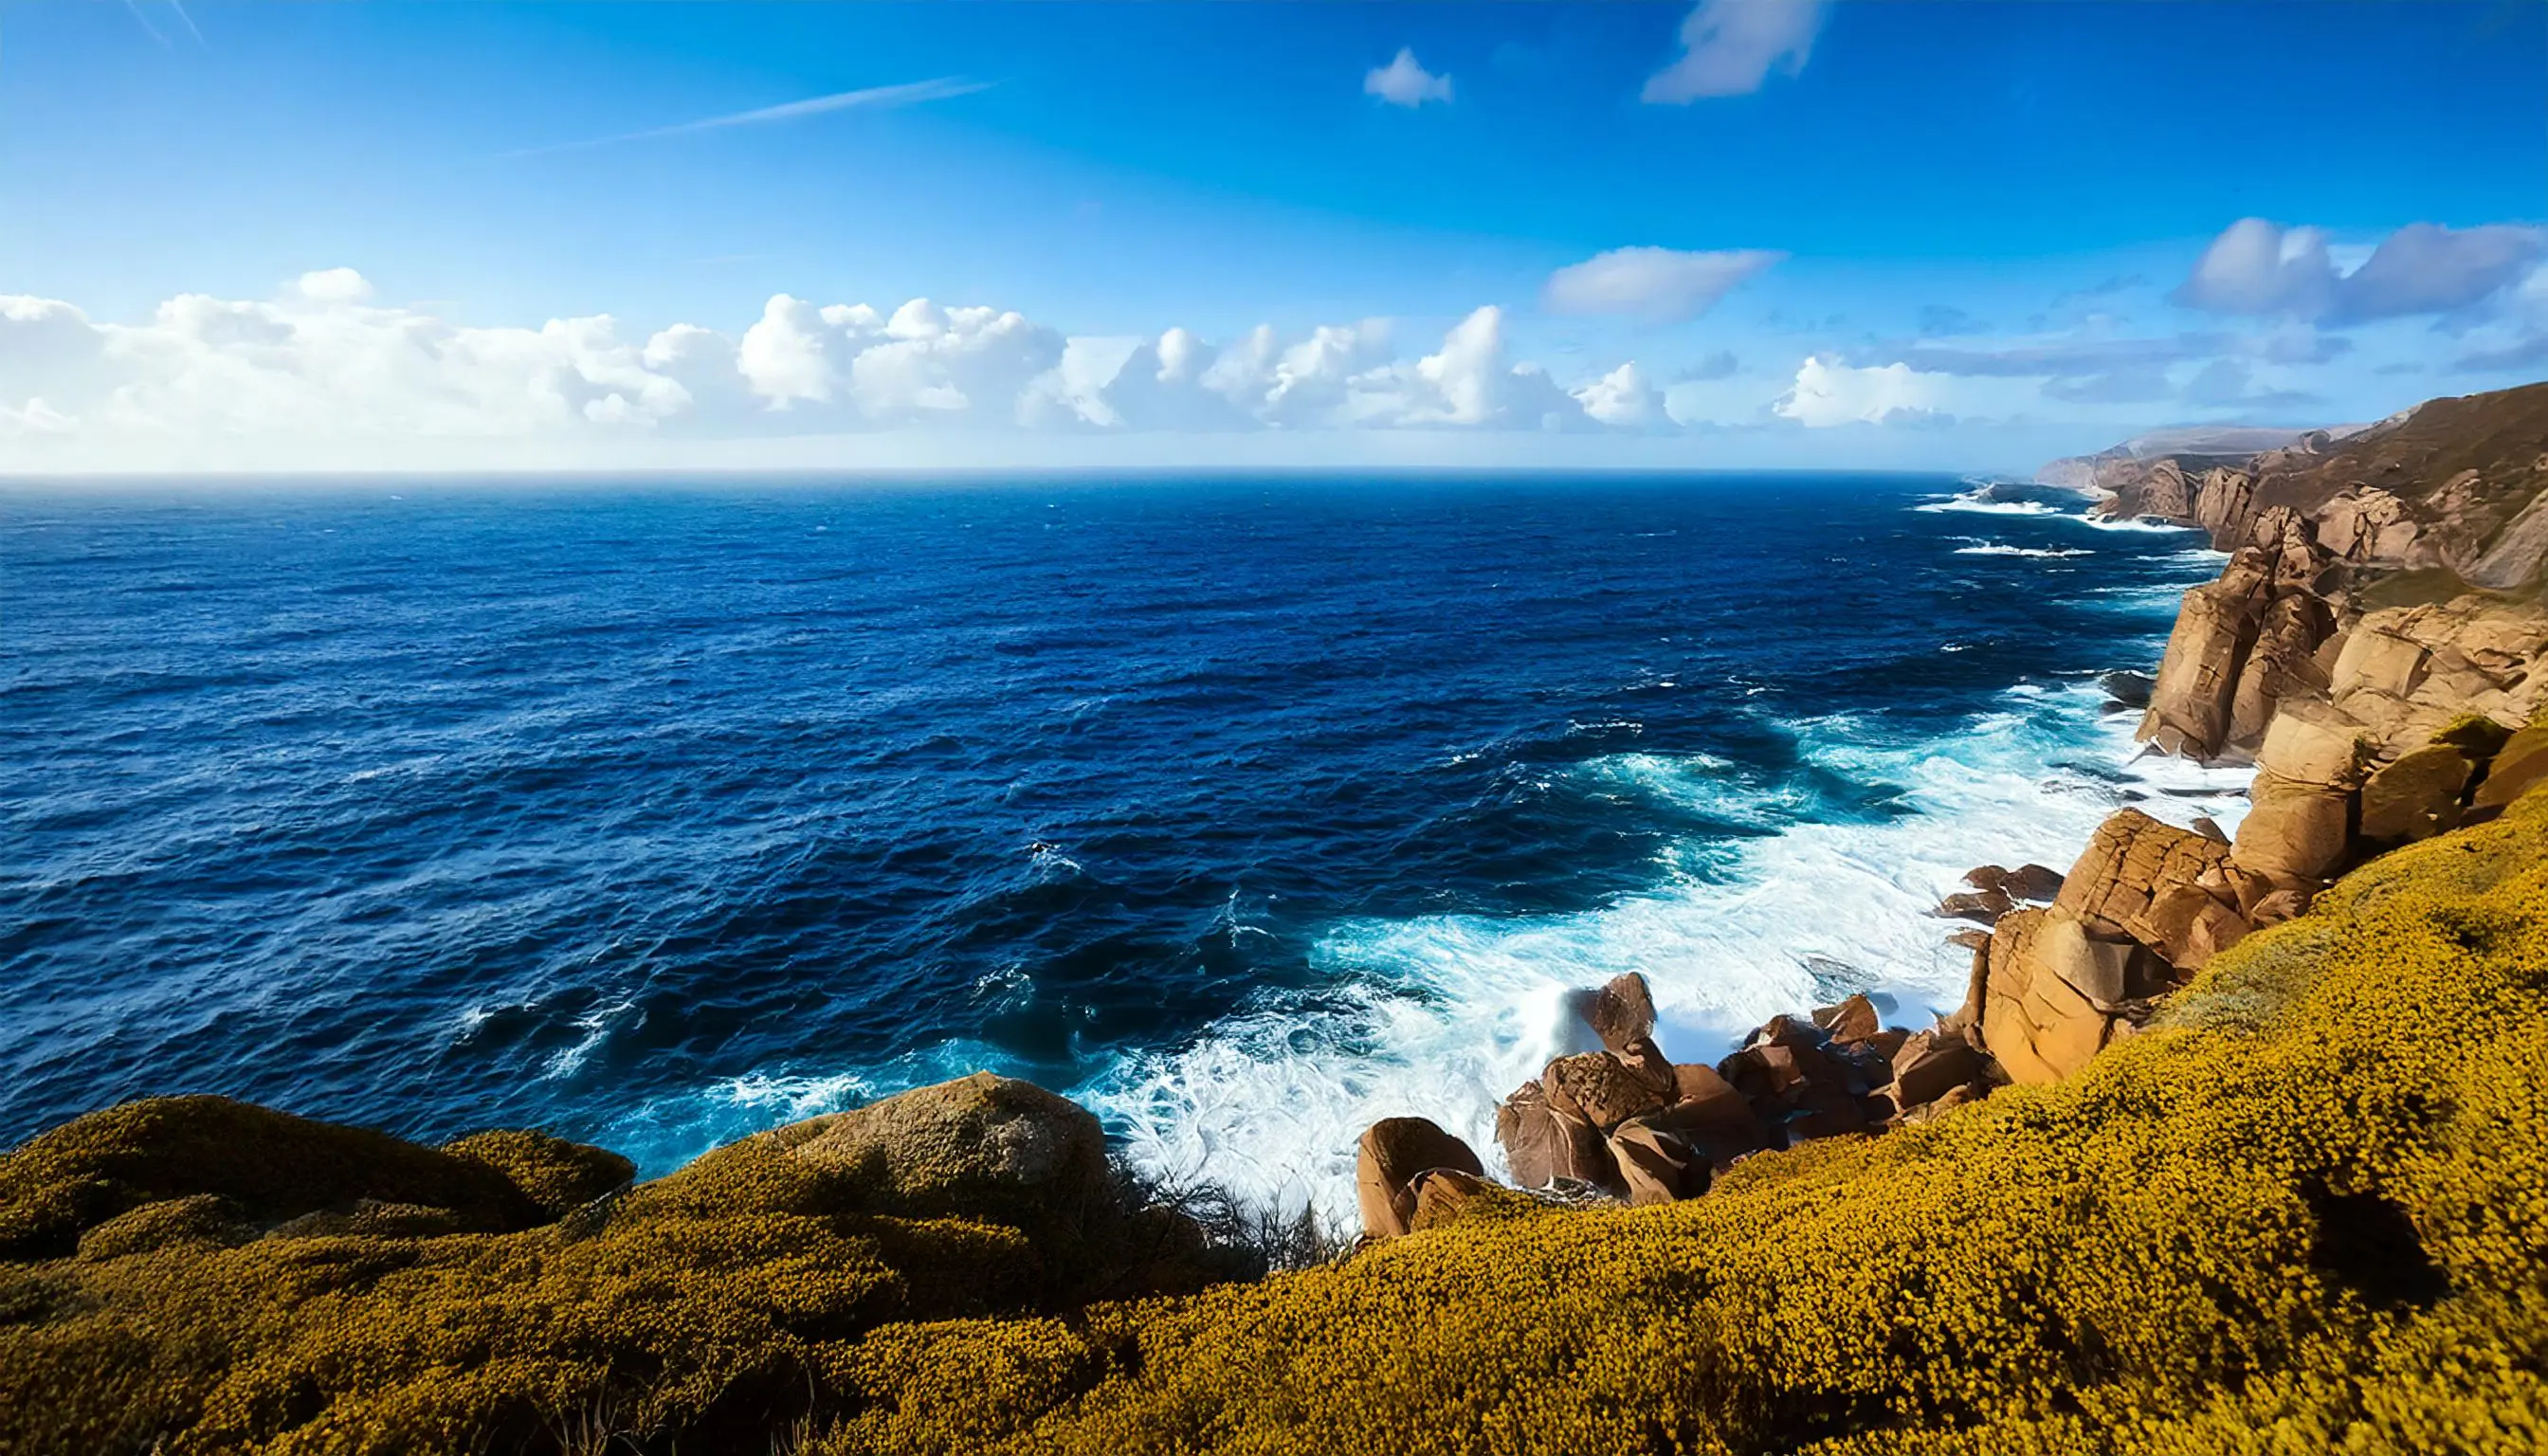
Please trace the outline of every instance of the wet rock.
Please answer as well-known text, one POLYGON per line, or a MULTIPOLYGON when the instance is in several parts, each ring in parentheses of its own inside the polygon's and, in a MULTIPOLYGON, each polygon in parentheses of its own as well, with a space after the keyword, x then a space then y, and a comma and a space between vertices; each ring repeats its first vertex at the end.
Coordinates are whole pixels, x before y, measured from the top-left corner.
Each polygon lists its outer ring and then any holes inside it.
POLYGON ((1882 1030, 1880 1018, 1873 1004, 1864 994, 1851 996, 1837 1005, 1820 1009, 1813 1013, 1812 1020, 1834 1043, 1846 1044, 1865 1041, 1875 1036, 1882 1030))
POLYGON ((1498 1108, 1496 1136, 1513 1180, 1524 1188, 1545 1188, 1562 1179, 1601 1186, 1614 1182, 1615 1172, 1607 1158, 1603 1135, 1579 1113, 1552 1108, 1544 1097, 1541 1083, 1534 1081, 1526 1083, 1498 1108))
POLYGON ((1642 973, 1630 972, 1613 978, 1596 992, 1587 1012, 1587 1020, 1606 1049, 1617 1051, 1652 1037, 1657 1019, 1650 988, 1642 973))

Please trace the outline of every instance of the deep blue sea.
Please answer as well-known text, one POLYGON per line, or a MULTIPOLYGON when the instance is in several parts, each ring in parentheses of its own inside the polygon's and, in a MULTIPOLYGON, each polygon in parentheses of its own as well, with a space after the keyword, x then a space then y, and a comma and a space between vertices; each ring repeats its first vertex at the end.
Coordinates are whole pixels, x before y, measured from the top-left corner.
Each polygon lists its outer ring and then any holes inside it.
POLYGON ((0 1144, 120 1098, 207 1090, 432 1138, 529 1124, 622 1148, 656 1172, 746 1132, 986 1066, 1086 1099, 1143 1164, 1277 1203, 1348 1210, 1352 1139, 1372 1117, 1422 1112, 1486 1143, 1492 1104, 1568 1042, 1563 993, 1637 968, 1656 985, 1668 1051, 1696 1059, 1770 1014, 1868 988, 1908 1020, 1960 999, 1967 959, 1926 910, 1978 861, 2068 863, 2097 819, 2127 797, 2173 818, 2234 813, 2235 777, 2131 764, 2130 717, 2105 713, 2097 673, 2154 665, 2178 592, 2219 569, 2189 532, 2092 524, 2061 500, 1983 501, 1950 477, 1348 478, 892 482, 9 488, 0 512, 0 1144))

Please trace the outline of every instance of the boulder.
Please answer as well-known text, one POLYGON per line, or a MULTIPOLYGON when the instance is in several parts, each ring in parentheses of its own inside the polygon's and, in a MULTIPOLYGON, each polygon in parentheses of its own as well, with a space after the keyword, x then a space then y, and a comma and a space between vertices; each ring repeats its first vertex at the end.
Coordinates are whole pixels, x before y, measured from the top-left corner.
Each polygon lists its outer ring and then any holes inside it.
POLYGON ((2288 781, 2346 789, 2358 783, 2364 751, 2362 726, 2333 705, 2323 700, 2307 699, 2283 705, 2266 731, 2257 758, 2258 768, 2288 781))
POLYGON ((1434 1168, 1417 1174, 1412 1186, 1413 1202, 1406 1232, 1414 1232, 1444 1227, 1485 1211, 1502 1207, 1521 1209, 1528 1203, 1508 1189, 1502 1188, 1483 1177, 1451 1168, 1434 1168))
POLYGON ((2109 938, 2149 936, 2142 927, 2155 898, 2170 885, 2197 885, 2213 874, 2230 853, 2226 847, 2207 837, 2163 823, 2138 810, 2126 809, 2109 816, 2099 827, 2052 902, 2092 930, 2109 938))
POLYGON ((1993 925, 1999 917, 2016 906, 2010 896, 1995 887, 1990 889, 1953 892, 1944 898, 1934 913, 1942 918, 1970 920, 1985 926, 1993 925))
POLYGON ((1853 995, 1837 1005, 1820 1009, 1813 1013, 1813 1021, 1835 1043, 1847 1044, 1866 1041, 1877 1035, 1882 1029, 1880 1019, 1872 1003, 1864 994, 1853 995))
POLYGON ((1964 1037, 1924 1032, 1912 1035, 1893 1058, 1894 1079, 1889 1090, 1897 1108, 1905 1111, 1932 1102, 1958 1087, 1977 1081, 1984 1074, 1981 1056, 1964 1037))
POLYGON ((2285 778, 2271 772, 2259 771, 2250 786, 2251 807, 2241 823, 2230 856, 2236 865, 2262 877, 2276 889, 2304 888, 2314 891, 2342 868, 2350 855, 2354 797, 2349 791, 2285 778))
POLYGON ((860 1186, 858 1200, 864 1211, 911 1217, 1023 1214, 1039 1220, 1043 1212, 1112 1201, 1103 1130, 1094 1116, 1074 1103, 1025 1081, 979 1072, 964 1078, 907 1091, 859 1109, 806 1120, 764 1134, 797 1162, 843 1171, 860 1186))
POLYGON ((2361 789, 2359 834, 2368 841, 2395 842, 2421 840, 2457 826, 2462 798, 2476 766, 2456 748, 2446 744, 2435 744, 2408 753, 2374 773, 2361 789))
POLYGON ((2146 911, 2133 920, 2130 929, 2136 940, 2148 947, 2174 969, 2189 974, 2202 968, 2214 956, 2244 938, 2253 927, 2236 909, 2198 884, 2175 883, 2162 888, 2154 894, 2146 911))
POLYGON ((1650 1039, 1656 1026, 1656 1014, 1649 985, 1642 973, 1630 972, 1613 978, 1594 994, 1585 1016, 1604 1047, 1617 1052, 1631 1044, 1650 1039))
POLYGON ((2241 665, 2231 699, 2226 744, 2254 751, 2275 719, 2277 706, 2284 700, 2322 690, 2327 684, 2312 654, 2333 628, 2331 616, 2321 601, 2303 590, 2276 596, 2266 608, 2257 639, 2241 665))
POLYGON ((1671 1104, 1646 1119, 1667 1127, 1713 1165, 1720 1167, 1745 1154, 1768 1146, 1768 1134, 1747 1099, 1715 1070, 1699 1064, 1677 1067, 1679 1094, 1671 1104))
POLYGON ((2330 676, 2329 691, 2338 702, 2354 692, 2369 690, 2404 699, 2420 682, 2427 653, 2420 644, 2372 627, 2367 622, 2345 637, 2330 676))
POLYGON ((1984 1043, 1990 1054, 2017 1083, 2045 1083, 2059 1079, 2085 1065, 2105 1042, 2108 1018, 2062 971, 2096 982, 2106 979, 2076 916, 2058 906, 2048 910, 2022 910, 2003 918, 1993 935, 1982 1023, 1984 1043))
POLYGON ((2548 782, 2548 726, 2533 726, 2511 734, 2492 760, 2486 775, 2472 796, 2472 808, 2493 815, 2542 782, 2548 782))
POLYGON ((1559 1110, 1548 1105, 1538 1081, 1526 1083, 1498 1108, 1496 1135, 1513 1181, 1524 1188, 1544 1188, 1562 1179, 1608 1187, 1615 1179, 1601 1133, 1577 1112, 1559 1110))
POLYGON ((2066 881, 2063 874, 2040 864, 2028 863, 2007 873, 1997 886, 2015 900, 2028 903, 2048 904, 2056 898, 2066 881))
POLYGON ((2099 680, 2100 685, 2112 701, 2126 708, 2139 710, 2148 708, 2155 682, 2150 675, 2135 672, 2117 671, 2103 674, 2099 680))
POLYGON ((1547 1065, 1540 1081, 1550 1107, 1579 1115, 1604 1132, 1629 1118, 1664 1105, 1670 1095, 1669 1086, 1658 1086, 1642 1067, 1631 1068, 1613 1053, 1603 1051, 1557 1058, 1547 1065))
POLYGON ((1668 1124, 1649 1117, 1623 1123, 1610 1137, 1607 1144, 1632 1207, 1666 1203, 1698 1196, 1706 1190, 1711 1176, 1708 1160, 1681 1138, 1668 1124))
POLYGON ((1475 1153, 1465 1142, 1425 1118, 1406 1117, 1381 1120, 1370 1127, 1359 1141, 1357 1159, 1357 1199, 1366 1237, 1393 1237, 1409 1232, 1416 1204, 1414 1184, 1419 1174, 1443 1168, 1481 1178, 1485 1169, 1475 1153))

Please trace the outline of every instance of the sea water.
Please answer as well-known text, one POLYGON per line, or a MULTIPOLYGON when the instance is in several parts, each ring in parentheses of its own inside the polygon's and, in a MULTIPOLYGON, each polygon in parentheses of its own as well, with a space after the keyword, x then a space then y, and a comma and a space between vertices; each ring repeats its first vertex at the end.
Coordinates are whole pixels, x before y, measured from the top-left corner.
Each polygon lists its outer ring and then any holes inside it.
POLYGON ((2098 675, 2153 666, 2180 592, 2219 570, 2198 533, 2091 521, 2075 499, 1908 476, 1331 477, 677 482, 12 487, 0 507, 0 1143, 135 1095, 213 1091, 434 1139, 489 1126, 535 1126, 623 1149, 654 1174, 745 1133, 983 1067, 1030 1078, 1087 1102, 1138 1164, 1278 1208, 1349 1215, 1353 1139, 1376 1117, 1424 1114, 1490 1149, 1494 1101, 1581 1039, 1565 994, 1634 969, 1653 983, 1668 1053, 1711 1060, 1764 1018, 1866 990, 1907 1025, 1960 1001, 1970 959, 1930 911, 1977 862, 2068 864, 2100 817, 2129 801, 2175 821, 2235 815, 2239 777, 2140 759, 2098 675))

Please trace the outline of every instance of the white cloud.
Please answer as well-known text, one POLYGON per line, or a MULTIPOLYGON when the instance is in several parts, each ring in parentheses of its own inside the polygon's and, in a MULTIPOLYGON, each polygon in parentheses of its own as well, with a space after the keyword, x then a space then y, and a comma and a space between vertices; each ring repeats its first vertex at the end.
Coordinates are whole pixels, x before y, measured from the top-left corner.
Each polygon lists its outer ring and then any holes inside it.
POLYGON ((1737 285, 1784 259, 1786 253, 1765 250, 1684 251, 1652 246, 1634 246, 1609 250, 1552 273, 1543 290, 1542 306, 1554 313, 1623 315, 1658 321, 1677 321, 1701 315, 1737 285))
POLYGON ((1429 101, 1449 103, 1453 96, 1452 78, 1447 75, 1435 75, 1425 70, 1412 54, 1411 48, 1403 47, 1389 65, 1372 69, 1365 75, 1363 87, 1365 93, 1397 106, 1413 109, 1429 101))
POLYGON ((2411 224, 2392 232, 2367 252, 2333 244, 2321 228, 2290 228, 2249 217, 2231 224, 2209 244, 2191 273, 2170 297, 2185 307, 2225 314, 2316 319, 2346 323, 2412 316, 2448 314, 2478 306, 2516 283, 2548 246, 2539 229, 2499 224, 2459 229, 2426 223, 2411 224))
POLYGON ((1628 361, 1611 372, 1571 393, 1589 417, 1604 425, 1626 428, 1647 428, 1665 420, 1665 404, 1662 394, 1649 383, 1634 361, 1628 361))
POLYGON ((1858 422, 1874 423, 1940 411, 1947 400, 1948 381, 1943 376, 1921 373, 1900 362, 1874 367, 1854 367, 1814 354, 1800 364, 1790 389, 1772 406, 1774 413, 1814 429, 1858 422))
POLYGON ((1646 82, 1641 97, 1648 103, 1685 104, 1697 99, 1749 94, 1761 88, 1774 68, 1795 76, 1806 63, 1823 19, 1822 0, 1700 0, 1679 31, 1684 54, 1646 82))
POLYGON ((1289 334, 1261 325, 1219 347, 1183 327, 1149 338, 1064 335, 1014 311, 910 300, 889 312, 774 294, 739 331, 683 322, 640 334, 607 316, 550 319, 536 326, 461 327, 424 309, 379 303, 368 279, 335 268, 293 279, 265 301, 178 295, 139 322, 101 322, 63 301, 0 296, 0 469, 68 468, 412 468, 457 457, 511 468, 571 467, 578 459, 630 458, 613 440, 748 441, 795 438, 1238 432, 1652 430, 1670 422, 1652 386, 1633 365, 1564 386, 1538 365, 1509 358, 1506 315, 1492 305, 1461 318, 1431 350, 1402 356, 1387 319, 1321 325, 1289 334))

